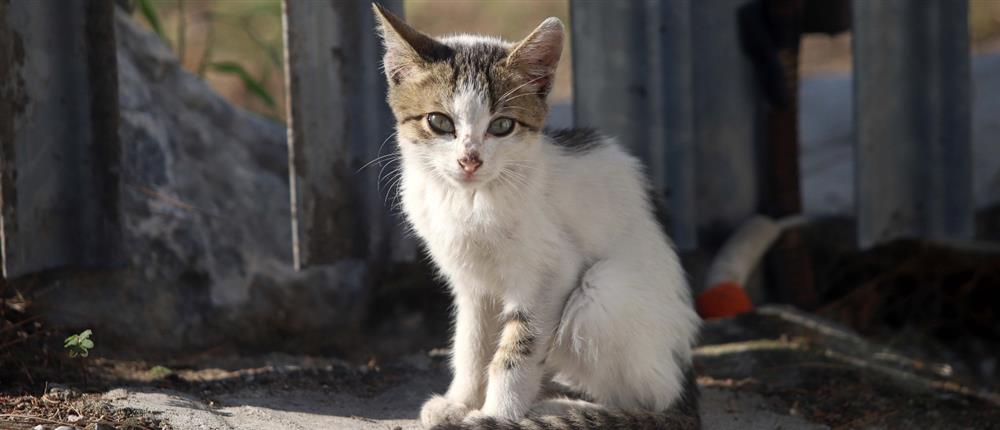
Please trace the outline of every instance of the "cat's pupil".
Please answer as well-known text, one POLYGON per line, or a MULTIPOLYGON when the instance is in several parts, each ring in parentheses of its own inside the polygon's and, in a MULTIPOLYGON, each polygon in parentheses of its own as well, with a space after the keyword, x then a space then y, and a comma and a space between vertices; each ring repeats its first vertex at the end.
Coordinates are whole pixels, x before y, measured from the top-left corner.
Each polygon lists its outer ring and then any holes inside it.
POLYGON ((488 131, 489 134, 500 137, 505 136, 509 134, 513 131, 514 126, 514 122, 511 118, 501 117, 503 118, 498 118, 492 121, 489 126, 488 131))
POLYGON ((427 116, 427 123, 433 131, 439 134, 450 134, 455 132, 454 124, 452 120, 445 115, 440 113, 432 113, 427 116))

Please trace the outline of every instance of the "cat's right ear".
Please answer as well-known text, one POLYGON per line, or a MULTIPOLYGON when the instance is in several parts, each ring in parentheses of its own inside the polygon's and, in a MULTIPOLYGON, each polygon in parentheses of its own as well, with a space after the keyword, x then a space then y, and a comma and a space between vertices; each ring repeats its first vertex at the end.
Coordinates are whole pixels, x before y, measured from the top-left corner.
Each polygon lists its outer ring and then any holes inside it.
POLYGON ((420 67, 425 63, 444 58, 450 53, 450 48, 443 44, 409 26, 400 18, 376 3, 373 3, 373 9, 378 23, 377 27, 385 45, 385 53, 383 59, 383 67, 390 84, 397 84, 416 68, 420 67))

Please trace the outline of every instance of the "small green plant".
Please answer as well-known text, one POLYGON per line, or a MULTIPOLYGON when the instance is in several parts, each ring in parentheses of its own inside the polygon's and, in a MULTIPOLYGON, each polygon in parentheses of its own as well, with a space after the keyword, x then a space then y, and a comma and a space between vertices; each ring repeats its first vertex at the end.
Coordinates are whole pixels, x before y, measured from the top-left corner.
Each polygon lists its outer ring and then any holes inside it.
POLYGON ((166 377, 174 373, 172 369, 161 365, 156 365, 149 369, 149 373, 155 378, 161 379, 166 377))
POLYGON ((64 347, 67 351, 70 357, 87 357, 91 349, 95 346, 94 342, 89 338, 92 334, 92 330, 88 329, 80 333, 67 337, 64 344, 64 347))

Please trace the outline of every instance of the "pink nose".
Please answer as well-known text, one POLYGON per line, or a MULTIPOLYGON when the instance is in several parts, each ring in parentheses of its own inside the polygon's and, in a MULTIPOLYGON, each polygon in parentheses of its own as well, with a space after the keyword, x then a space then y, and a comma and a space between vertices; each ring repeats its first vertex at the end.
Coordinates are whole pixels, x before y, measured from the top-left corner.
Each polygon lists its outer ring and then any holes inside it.
POLYGON ((471 154, 467 154, 463 157, 458 160, 459 164, 465 173, 471 174, 477 171, 479 167, 483 164, 476 152, 471 154))

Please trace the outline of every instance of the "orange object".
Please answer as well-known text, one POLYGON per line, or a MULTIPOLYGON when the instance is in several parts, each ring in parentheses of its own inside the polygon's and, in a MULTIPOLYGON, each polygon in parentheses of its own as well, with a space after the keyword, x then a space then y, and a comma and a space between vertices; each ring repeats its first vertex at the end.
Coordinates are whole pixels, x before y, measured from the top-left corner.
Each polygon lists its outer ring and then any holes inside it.
POLYGON ((753 309, 753 305, 745 290, 737 282, 721 282, 716 284, 699 294, 696 299, 696 308, 698 313, 705 319, 721 318, 734 316, 738 314, 751 311, 753 309))

